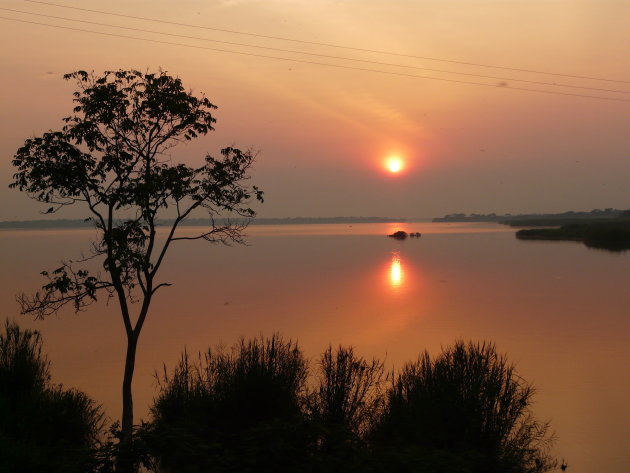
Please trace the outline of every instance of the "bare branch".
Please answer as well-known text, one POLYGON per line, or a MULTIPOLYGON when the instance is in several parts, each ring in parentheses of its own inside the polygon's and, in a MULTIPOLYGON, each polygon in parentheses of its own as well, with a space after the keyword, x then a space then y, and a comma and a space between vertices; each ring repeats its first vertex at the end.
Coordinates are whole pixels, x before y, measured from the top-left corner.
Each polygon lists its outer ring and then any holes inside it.
POLYGON ((248 226, 244 224, 238 225, 233 225, 229 224, 220 226, 214 226, 214 221, 212 224, 212 229, 208 231, 198 235, 190 237, 184 236, 172 238, 172 241, 189 240, 197 240, 202 239, 212 243, 221 243, 229 246, 233 243, 242 244, 246 244, 244 232, 242 231, 248 226))
POLYGON ((153 289, 153 293, 158 292, 156 291, 162 287, 168 287, 172 286, 172 283, 160 283, 153 289))

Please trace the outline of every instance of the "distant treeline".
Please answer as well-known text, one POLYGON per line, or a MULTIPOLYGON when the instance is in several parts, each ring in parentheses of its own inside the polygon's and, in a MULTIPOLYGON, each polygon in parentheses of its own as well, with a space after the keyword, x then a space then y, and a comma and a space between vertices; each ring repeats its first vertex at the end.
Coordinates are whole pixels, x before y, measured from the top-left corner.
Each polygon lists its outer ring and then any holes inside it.
MULTIPOLYGON (((378 223, 407 222, 406 218, 374 217, 351 217, 298 217, 276 218, 257 218, 249 221, 249 225, 283 225, 306 224, 345 224, 378 223)), ((92 228, 94 225, 93 221, 81 219, 53 219, 50 220, 0 221, 0 229, 53 229, 76 228, 92 228)), ((181 226, 208 226, 210 222, 208 219, 200 218, 192 218, 182 222, 181 226)), ((225 224, 229 219, 220 218, 215 220, 215 224, 225 224)), ((166 225, 172 223, 172 220, 164 220, 159 223, 166 225)))
POLYGON ((478 214, 474 213, 470 214, 458 213, 448 214, 443 217, 434 218, 432 222, 494 222, 514 226, 556 226, 574 224, 582 224, 592 222, 599 222, 614 219, 630 219, 630 210, 622 210, 610 208, 603 209, 596 209, 589 211, 568 211, 563 213, 545 214, 507 214, 499 215, 494 213, 486 214, 478 214))
POLYGON ((525 240, 562 240, 581 241, 587 246, 593 248, 603 249, 611 251, 625 251, 630 250, 630 219, 618 219, 605 221, 584 223, 575 223, 564 225, 559 228, 545 228, 527 229, 519 230, 516 234, 517 238, 525 240))

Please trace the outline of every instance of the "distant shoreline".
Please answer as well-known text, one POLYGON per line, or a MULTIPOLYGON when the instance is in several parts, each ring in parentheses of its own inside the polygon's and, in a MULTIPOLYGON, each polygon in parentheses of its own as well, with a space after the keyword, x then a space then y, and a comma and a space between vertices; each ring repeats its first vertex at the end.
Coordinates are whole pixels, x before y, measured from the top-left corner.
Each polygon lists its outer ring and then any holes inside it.
POLYGON ((559 228, 545 228, 523 229, 516 232, 516 237, 521 240, 545 240, 576 241, 583 242, 587 247, 608 250, 608 251, 619 252, 630 250, 630 220, 617 218, 595 223, 572 224, 564 225, 559 228))
POLYGON ((448 215, 433 219, 433 222, 492 222, 517 227, 539 227, 519 230, 514 235, 520 240, 569 241, 583 242, 587 247, 619 252, 630 250, 630 210, 623 210, 608 208, 604 210, 597 209, 587 212, 583 211, 579 212, 571 211, 558 214, 522 214, 518 215, 474 214, 466 215, 462 213, 448 215))
MULTIPOLYGON (((249 225, 293 225, 316 224, 350 224, 373 223, 408 223, 412 220, 405 218, 377 217, 345 217, 318 217, 314 218, 308 217, 264 218, 256 218, 249 221, 249 225)), ((94 228, 94 223, 91 221, 86 221, 82 219, 54 219, 48 220, 0 221, 0 229, 15 229, 26 230, 31 229, 35 230, 42 229, 84 229, 94 228)), ((206 219, 198 218, 194 218, 182 222, 180 226, 207 226, 210 222, 206 219)), ((158 223, 161 225, 168 225, 173 221, 166 219, 158 223)), ((224 219, 216 219, 216 223, 221 224, 227 221, 224 219)), ((235 219, 232 221, 237 221, 241 219, 235 219)))
POLYGON ((494 213, 488 214, 472 214, 456 213, 434 218, 432 222, 443 222, 447 223, 462 222, 492 222, 517 227, 550 227, 577 224, 593 224, 610 221, 622 218, 626 219, 630 218, 630 211, 608 208, 604 210, 598 209, 590 211, 570 211, 561 213, 539 214, 508 214, 498 215, 494 213))

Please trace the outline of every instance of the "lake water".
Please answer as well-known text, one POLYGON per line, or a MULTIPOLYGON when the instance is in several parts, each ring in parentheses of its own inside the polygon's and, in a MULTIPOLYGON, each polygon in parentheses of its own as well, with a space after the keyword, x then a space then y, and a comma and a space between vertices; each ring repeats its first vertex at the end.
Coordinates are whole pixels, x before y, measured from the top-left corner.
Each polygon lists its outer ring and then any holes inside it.
MULTIPOLYGON (((280 331, 287 338, 297 339, 308 356, 314 358, 329 344, 352 344, 361 355, 386 358, 388 366, 399 367, 425 349, 434 354, 457 339, 491 341, 517 365, 518 372, 537 387, 534 409, 537 418, 550 420, 558 439, 553 453, 569 462, 569 472, 627 473, 630 463, 630 253, 617 254, 587 248, 575 242, 529 242, 516 240, 513 229, 491 224, 411 224, 252 226, 249 230, 249 246, 222 247, 200 242, 181 242, 172 250, 162 272, 163 280, 175 283, 157 295, 140 340, 134 388, 136 417, 146 417, 155 387, 152 374, 165 363, 173 367, 184 347, 191 353, 221 343, 229 346, 241 336, 248 337, 280 331), (398 229, 422 232, 422 238, 397 241, 383 236, 398 229)), ((0 314, 41 330, 53 368, 53 380, 83 390, 103 404, 112 419, 120 416, 120 387, 125 343, 122 323, 113 300, 108 307, 104 302, 77 315, 70 311, 42 322, 19 316, 14 294, 41 286, 40 270, 54 268, 60 259, 76 257, 89 246, 92 230, 29 231, 0 231, 0 314)))

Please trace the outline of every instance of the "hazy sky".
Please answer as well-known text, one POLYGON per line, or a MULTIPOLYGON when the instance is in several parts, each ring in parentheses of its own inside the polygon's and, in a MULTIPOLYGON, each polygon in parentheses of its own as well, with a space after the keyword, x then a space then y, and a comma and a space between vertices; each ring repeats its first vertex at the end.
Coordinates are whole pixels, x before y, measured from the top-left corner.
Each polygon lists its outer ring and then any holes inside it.
MULTIPOLYGON (((630 27, 630 2, 623 0, 572 1, 498 0, 395 0, 127 1, 59 0, 58 4, 199 26, 357 48, 398 53, 394 55, 279 40, 69 9, 35 2, 3 0, 1 17, 155 40, 144 41, 0 19, 1 100, 0 115, 0 220, 41 218, 38 206, 7 186, 12 173, 11 158, 24 139, 61 126, 60 119, 70 113, 73 85, 62 80, 61 74, 79 69, 100 71, 120 68, 163 69, 179 77, 196 92, 203 92, 218 106, 216 131, 190 145, 173 149, 173 158, 192 163, 229 145, 260 150, 253 179, 267 194, 261 217, 360 215, 430 217, 452 212, 546 212, 613 207, 630 209, 630 27), (408 57, 413 56, 605 79, 600 81, 408 57), (406 162, 404 171, 392 176, 383 169, 383 160, 394 153, 406 162), (338 65, 334 67, 216 51, 209 48, 338 65), (518 88, 613 98, 609 100, 514 90, 518 88), (153 31, 145 32, 59 19, 65 18, 153 31), (525 82, 571 84, 574 88, 525 82), (5 9, 49 15, 36 16, 5 9)), ((69 211, 56 217, 76 217, 81 214, 69 211)))

